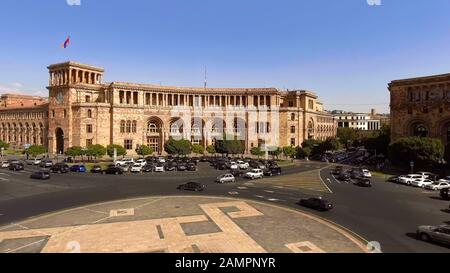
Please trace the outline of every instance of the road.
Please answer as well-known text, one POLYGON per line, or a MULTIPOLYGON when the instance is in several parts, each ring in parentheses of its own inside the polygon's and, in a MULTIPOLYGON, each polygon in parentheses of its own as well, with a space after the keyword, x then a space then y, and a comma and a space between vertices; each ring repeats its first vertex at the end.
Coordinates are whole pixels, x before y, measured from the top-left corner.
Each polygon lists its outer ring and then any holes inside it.
POLYGON ((190 181, 197 181, 207 185, 207 190, 195 194, 212 196, 241 198, 273 203, 311 213, 340 225, 370 241, 379 241, 383 252, 438 252, 449 253, 450 249, 444 246, 418 241, 412 236, 417 226, 425 224, 437 225, 449 222, 448 201, 441 200, 436 192, 428 192, 418 189, 385 182, 374 178, 372 188, 361 188, 349 183, 339 182, 330 174, 330 170, 326 164, 316 163, 303 163, 298 166, 283 168, 283 176, 255 181, 240 179, 234 184, 218 184, 213 182, 217 175, 225 172, 214 170, 205 163, 200 163, 198 172, 176 172, 141 174, 128 174, 121 176, 94 174, 54 174, 51 180, 43 182, 29 179, 29 174, 38 167, 26 166, 26 171, 18 173, 3 169, 0 170, 0 222, 1 226, 47 213, 101 202, 139 197, 157 196, 192 195, 192 192, 181 192, 176 189, 177 185, 190 181), (319 195, 330 200, 335 204, 335 209, 329 212, 321 213, 297 206, 299 199, 319 195), (316 185, 329 190, 325 191, 315 190, 310 184, 316 185), (314 174, 317 174, 317 182, 309 183, 314 174))

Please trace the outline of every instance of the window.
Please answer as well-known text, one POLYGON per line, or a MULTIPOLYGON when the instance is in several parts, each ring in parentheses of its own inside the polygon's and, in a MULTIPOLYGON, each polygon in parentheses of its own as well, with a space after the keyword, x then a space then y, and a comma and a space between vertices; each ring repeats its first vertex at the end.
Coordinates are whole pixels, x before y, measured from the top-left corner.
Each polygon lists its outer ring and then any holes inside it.
POLYGON ((308 107, 309 109, 313 109, 314 107, 314 101, 313 100, 309 100, 308 103, 308 107))
POLYGON ((63 112, 63 117, 66 118, 67 116, 67 112, 65 109, 63 112))
POLYGON ((295 126, 291 126, 291 133, 295 133, 296 131, 296 130, 295 126))
POLYGON ((92 118, 92 110, 88 109, 87 112, 87 116, 88 118, 92 118))
POLYGON ((295 138, 291 138, 291 139, 290 143, 291 141, 291 146, 296 146, 296 139, 295 138))
POLYGON ((91 139, 86 139, 86 147, 88 147, 92 145, 93 144, 93 140, 91 139))
POLYGON ((90 95, 86 95, 85 97, 85 101, 86 103, 90 103, 91 101, 91 96, 90 95))
POLYGON ((53 109, 51 112, 51 117, 54 118, 55 116, 55 112, 53 109))
POLYGON ((158 153, 159 151, 159 137, 147 137, 147 145, 148 147, 153 148, 154 152, 158 153))
POLYGON ((121 121, 120 126, 120 131, 121 133, 125 133, 125 121, 121 121))
POLYGON ((295 113, 291 113, 291 121, 295 121, 295 113))
POLYGON ((92 124, 87 124, 86 127, 86 132, 88 133, 92 133, 93 131, 93 129, 92 124))
POLYGON ((288 100, 288 106, 290 107, 294 107, 294 103, 291 99, 289 102, 288 100))
POLYGON ((136 133, 137 131, 137 121, 132 121, 132 133, 136 133))
POLYGON ((124 148, 127 150, 132 150, 133 148, 133 140, 127 139, 125 140, 124 141, 124 148))
POLYGON ((148 122, 147 132, 150 133, 158 133, 158 128, 156 124, 151 122, 149 124, 148 122))
POLYGON ((131 133, 131 121, 127 121, 126 124, 126 131, 127 133, 131 133))

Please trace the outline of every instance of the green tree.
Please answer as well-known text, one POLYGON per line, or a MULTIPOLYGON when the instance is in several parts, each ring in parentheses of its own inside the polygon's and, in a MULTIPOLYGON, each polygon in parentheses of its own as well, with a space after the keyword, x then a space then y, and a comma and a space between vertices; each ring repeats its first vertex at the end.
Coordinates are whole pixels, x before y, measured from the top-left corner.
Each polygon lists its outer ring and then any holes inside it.
POLYGON ((312 152, 311 148, 307 147, 303 148, 299 147, 297 147, 297 156, 300 158, 308 158, 310 157, 312 152))
POLYGON ((352 128, 347 128, 349 127, 345 128, 338 128, 337 132, 337 136, 343 145, 347 148, 352 145, 357 139, 358 141, 358 134, 356 130, 352 128))
POLYGON ((311 151, 311 155, 315 155, 320 153, 324 151, 323 150, 324 146, 323 146, 321 141, 319 140, 311 139, 307 139, 309 140, 305 140, 302 144, 302 148, 307 148, 311 151))
POLYGON ((65 151, 65 155, 68 156, 75 158, 83 155, 83 148, 79 146, 72 146, 74 147, 70 147, 65 151))
POLYGON ((105 154, 106 156, 107 151, 105 147, 99 144, 94 144, 96 145, 91 145, 87 147, 87 155, 91 156, 97 159, 98 158, 102 158, 105 154))
POLYGON ((261 157, 259 156, 264 156, 265 154, 265 152, 260 149, 262 148, 258 147, 253 147, 252 149, 251 147, 250 153, 253 155, 258 157, 259 158, 261 157))
POLYGON ((328 138, 326 141, 320 144, 321 147, 320 148, 321 152, 328 151, 336 151, 340 149, 341 148, 341 144, 338 139, 334 138, 328 138))
POLYGON ((243 154, 245 150, 244 143, 238 140, 230 140, 225 142, 225 146, 226 148, 227 154, 237 155, 238 154, 243 154))
POLYGON ((437 163, 443 158, 444 154, 444 148, 442 143, 440 139, 429 138, 413 137, 406 137, 400 139, 388 147, 388 156, 392 163, 398 166, 408 167, 410 162, 413 161, 417 167, 428 167, 432 166, 437 163))
POLYGON ((206 151, 210 154, 216 154, 216 150, 214 145, 209 145, 208 147, 207 145, 206 151))
POLYGON ((289 158, 293 158, 296 154, 297 153, 296 148, 295 148, 292 146, 286 146, 282 148, 282 151, 284 156, 289 158))
POLYGON ((365 144, 366 148, 372 150, 376 150, 377 154, 382 154, 387 155, 388 148, 391 141, 390 134, 390 128, 387 126, 383 126, 385 127, 382 127, 379 134, 375 136, 367 138, 365 144))
POLYGON ((40 145, 33 145, 26 149, 26 152, 33 157, 38 157, 36 156, 41 155, 47 152, 47 150, 44 146, 40 145))
POLYGON ((9 148, 9 144, 5 142, 0 140, 0 149, 3 148, 5 150, 9 148))
POLYGON ((269 150, 269 155, 271 155, 274 160, 275 158, 278 159, 278 158, 281 154, 282 153, 282 149, 280 147, 276 147, 276 149, 274 149, 270 151, 269 150))
POLYGON ((114 155, 114 149, 117 149, 117 156, 125 156, 127 153, 126 149, 123 146, 115 144, 111 144, 106 147, 107 153, 110 157, 113 157, 114 155))
POLYGON ((203 146, 202 145, 194 144, 196 145, 192 145, 192 152, 196 154, 204 154, 205 150, 203 146))
POLYGON ((187 155, 192 153, 192 146, 191 142, 185 139, 176 140, 172 138, 170 138, 165 144, 164 146, 165 150, 168 154, 175 155, 187 155))
POLYGON ((145 156, 150 155, 154 153, 154 149, 150 147, 149 147, 146 145, 142 145, 137 148, 136 149, 136 153, 141 156, 145 156))

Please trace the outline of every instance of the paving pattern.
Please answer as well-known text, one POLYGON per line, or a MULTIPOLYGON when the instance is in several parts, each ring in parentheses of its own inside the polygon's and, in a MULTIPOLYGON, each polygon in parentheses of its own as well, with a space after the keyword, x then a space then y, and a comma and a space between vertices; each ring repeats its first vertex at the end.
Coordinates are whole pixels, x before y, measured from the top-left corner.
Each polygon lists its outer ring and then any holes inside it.
POLYGON ((51 214, 0 228, 0 252, 39 252, 54 253, 83 252, 87 253, 112 252, 150 253, 154 252, 177 253, 282 253, 365 252, 365 247, 363 243, 337 227, 314 217, 297 211, 257 202, 227 198, 203 197, 154 197, 112 202, 74 209, 51 214))
POLYGON ((293 174, 277 177, 268 178, 261 181, 261 183, 284 187, 289 188, 304 189, 321 192, 331 193, 330 189, 322 180, 320 176, 320 166, 317 166, 317 169, 308 171, 301 172, 293 174))

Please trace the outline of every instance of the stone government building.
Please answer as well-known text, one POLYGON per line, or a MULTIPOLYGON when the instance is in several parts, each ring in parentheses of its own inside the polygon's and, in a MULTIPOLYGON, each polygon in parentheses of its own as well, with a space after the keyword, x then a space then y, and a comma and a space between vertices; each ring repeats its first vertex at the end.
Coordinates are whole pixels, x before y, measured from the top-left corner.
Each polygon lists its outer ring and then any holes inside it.
POLYGON ((406 136, 415 136, 440 138, 445 146, 450 143, 450 74, 444 74, 442 75, 437 75, 392 81, 389 85, 389 89, 391 97, 391 136, 393 141, 406 136))
POLYGON ((0 114, 0 139, 17 147, 22 147, 27 144, 39 144, 47 146, 50 153, 62 153, 70 146, 79 146, 86 147, 92 144, 110 145, 117 144, 124 146, 131 155, 139 145, 147 145, 155 149, 156 153, 163 154, 164 143, 171 137, 179 137, 190 139, 193 143, 208 146, 225 133, 243 141, 247 154, 253 146, 299 146, 306 138, 323 139, 336 136, 337 125, 331 114, 325 111, 316 94, 309 91, 283 91, 273 88, 202 88, 174 87, 116 82, 106 83, 102 81, 104 70, 98 67, 72 62, 49 65, 49 99, 37 97, 7 94, 1 97, 0 114))

